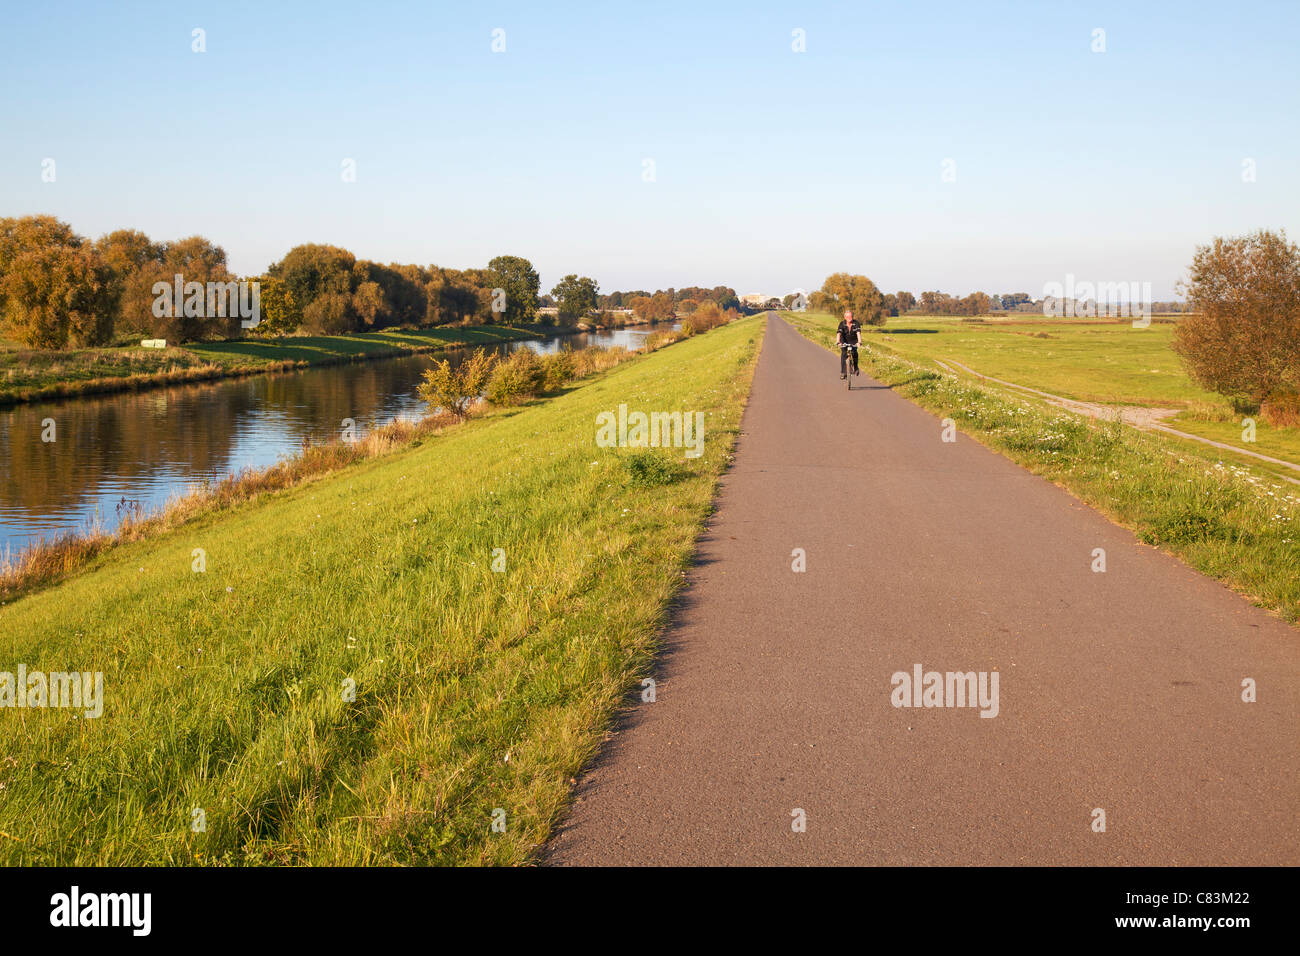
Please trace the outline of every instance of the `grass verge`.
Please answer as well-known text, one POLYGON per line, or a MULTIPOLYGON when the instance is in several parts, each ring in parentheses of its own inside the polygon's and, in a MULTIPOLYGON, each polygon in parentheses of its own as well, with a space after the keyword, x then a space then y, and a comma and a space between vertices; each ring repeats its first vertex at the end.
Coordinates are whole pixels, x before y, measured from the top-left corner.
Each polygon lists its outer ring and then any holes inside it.
POLYGON ((149 540, 117 547, 62 584, 0 608, 4 671, 103 671, 105 704, 99 719, 66 709, 0 709, 0 862, 12 864, 438 864, 527 862, 551 832, 579 768, 591 757, 627 694, 648 667, 669 601, 678 588, 735 439, 761 336, 761 323, 746 319, 628 362, 556 398, 497 413, 315 481, 263 495, 149 540), (680 448, 655 450, 681 467, 626 466, 634 451, 595 447, 596 416, 623 403, 649 411, 702 411, 707 425, 703 457, 683 460, 680 448))
MULTIPOLYGON (((871 349, 863 352, 864 370, 899 394, 941 416, 952 418, 963 433, 1066 489, 1113 520, 1135 531, 1143 542, 1160 547, 1294 623, 1300 620, 1300 497, 1293 486, 1282 484, 1155 433, 1143 432, 1115 421, 1097 421, 969 384, 898 356, 871 349)), ((804 335, 824 347, 833 347, 835 321, 828 316, 785 313, 785 317, 804 335)))

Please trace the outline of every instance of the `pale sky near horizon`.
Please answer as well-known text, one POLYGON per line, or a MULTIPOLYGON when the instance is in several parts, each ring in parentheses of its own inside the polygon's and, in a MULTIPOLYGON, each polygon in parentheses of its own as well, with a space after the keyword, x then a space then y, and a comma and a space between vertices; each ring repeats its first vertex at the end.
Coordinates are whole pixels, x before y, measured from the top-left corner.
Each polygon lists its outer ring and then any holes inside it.
POLYGON ((1172 298, 1198 243, 1262 228, 1284 229, 1300 240, 1300 2, 822 3, 348 3, 53 3, 6 7, 0 63, 0 215, 54 214, 88 237, 129 226, 166 240, 199 233, 225 247, 233 270, 255 275, 299 242, 333 243, 371 260, 474 268, 501 252, 531 258, 547 290, 569 271, 595 277, 603 290, 725 284, 742 294, 816 288, 831 271, 865 273, 884 289, 1040 293, 1052 281, 1150 282, 1155 299, 1172 298), (192 52, 194 28, 205 30, 206 53, 192 52), (43 160, 54 159, 55 182, 42 182, 43 160), (356 182, 343 182, 343 160, 356 163, 356 182), (1105 52, 1093 52, 1095 29, 1104 29, 1105 52), (504 52, 491 49, 497 28, 504 30, 504 52))

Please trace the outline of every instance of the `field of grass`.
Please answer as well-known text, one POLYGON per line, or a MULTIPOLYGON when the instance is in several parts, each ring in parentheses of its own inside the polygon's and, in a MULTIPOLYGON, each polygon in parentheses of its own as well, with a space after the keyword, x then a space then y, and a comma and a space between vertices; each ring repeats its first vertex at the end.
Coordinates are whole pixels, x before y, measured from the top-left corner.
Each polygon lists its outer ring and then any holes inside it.
MULTIPOLYGON (((867 345, 938 370, 935 360, 957 362, 983 375, 1072 399, 1103 404, 1182 409, 1162 422, 1170 427, 1275 458, 1300 464, 1300 428, 1272 428, 1256 417, 1256 438, 1252 444, 1243 440, 1242 417, 1226 398, 1198 387, 1185 372, 1180 357, 1172 350, 1173 322, 1155 322, 1146 329, 1133 329, 1130 321, 1065 321, 1028 317, 989 318, 982 322, 964 322, 957 318, 908 316, 889 318, 884 328, 868 330, 867 345)), ((1298 476, 1295 471, 1235 455, 1233 460, 1263 474, 1298 476)), ((835 326, 830 316, 818 315, 816 322, 835 326)))
MULTIPOLYGON (((1141 540, 1168 551, 1209 576, 1215 577, 1293 623, 1300 619, 1300 490, 1222 460, 1219 452, 1111 421, 1106 422, 1047 407, 1036 401, 989 389, 882 351, 864 352, 863 369, 895 391, 940 416, 953 419, 960 431, 1065 488, 1118 523, 1134 530, 1141 540)), ((835 320, 828 316, 788 313, 788 319, 805 336, 829 349, 833 345, 835 320)))
POLYGON ((3 669, 104 672, 104 715, 93 720, 64 709, 0 709, 0 862, 11 864, 425 864, 527 862, 546 838, 567 800, 570 784, 651 662, 656 639, 730 455, 761 338, 762 324, 751 318, 623 364, 555 398, 484 416, 442 435, 109 552, 68 581, 0 608, 3 669), (633 451, 595 446, 596 416, 623 403, 646 411, 697 410, 705 414, 704 455, 684 460, 681 448, 633 451), (196 547, 206 553, 206 572, 193 571, 196 547))
POLYGON ((1222 398, 1199 387, 1186 374, 1172 344, 1174 324, 1154 322, 1149 328, 1134 329, 1128 319, 1117 322, 991 319, 984 322, 964 322, 950 317, 891 317, 880 331, 869 330, 869 343, 883 342, 901 356, 914 360, 955 359, 980 373, 1077 400, 1114 404, 1179 407, 1195 402, 1227 404, 1222 398))
POLYGON ((532 337, 536 330, 501 326, 472 326, 357 333, 335 336, 298 336, 189 344, 160 350, 130 346, 62 351, 34 351, 0 343, 0 404, 145 388, 160 384, 205 380, 308 365, 328 364, 422 352, 463 345, 486 344, 532 337))

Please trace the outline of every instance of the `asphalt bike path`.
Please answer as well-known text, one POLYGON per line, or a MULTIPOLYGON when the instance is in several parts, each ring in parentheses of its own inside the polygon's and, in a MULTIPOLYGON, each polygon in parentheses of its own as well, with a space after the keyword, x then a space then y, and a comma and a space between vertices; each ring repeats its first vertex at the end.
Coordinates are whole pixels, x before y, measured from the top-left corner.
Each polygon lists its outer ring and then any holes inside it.
POLYGON ((571 813, 546 849, 551 864, 1300 864, 1299 632, 1216 582, 1148 546, 1065 492, 961 434, 945 443, 940 420, 862 374, 850 392, 838 377, 838 358, 771 316, 735 455, 663 644, 652 703, 638 695, 575 791, 571 813), (1246 678, 1255 681, 1257 701, 1242 701, 1246 678), (1106 571, 1093 571, 1097 548, 1105 551, 1106 571))

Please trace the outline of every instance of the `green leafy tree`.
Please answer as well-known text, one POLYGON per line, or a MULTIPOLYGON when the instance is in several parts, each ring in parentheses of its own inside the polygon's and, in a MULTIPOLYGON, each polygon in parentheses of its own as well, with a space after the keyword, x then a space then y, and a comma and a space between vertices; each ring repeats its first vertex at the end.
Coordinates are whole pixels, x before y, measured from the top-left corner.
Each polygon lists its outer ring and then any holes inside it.
POLYGON ((555 298, 560 317, 571 321, 581 319, 597 308, 598 285, 594 279, 571 274, 566 276, 552 289, 551 294, 555 298))
POLYGON ((498 320, 506 324, 517 324, 533 322, 537 312, 540 277, 529 260, 515 256, 497 256, 490 261, 488 267, 495 288, 500 288, 504 293, 504 312, 497 314, 498 320))
POLYGON ((308 243, 294 247, 278 262, 269 267, 268 274, 283 281, 296 302, 305 312, 317 298, 329 294, 351 295, 362 278, 354 276, 355 256, 345 249, 334 246, 308 243))

